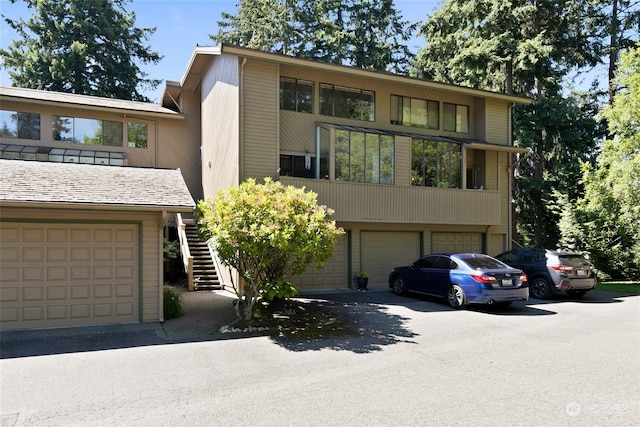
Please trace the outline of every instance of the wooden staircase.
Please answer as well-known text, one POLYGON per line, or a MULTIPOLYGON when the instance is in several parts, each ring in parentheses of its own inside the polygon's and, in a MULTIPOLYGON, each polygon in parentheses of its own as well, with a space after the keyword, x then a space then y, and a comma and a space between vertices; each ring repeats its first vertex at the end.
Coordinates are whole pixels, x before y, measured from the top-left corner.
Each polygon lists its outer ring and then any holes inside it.
POLYGON ((185 230, 190 253, 193 257, 193 266, 194 290, 215 289, 222 289, 218 274, 209 250, 207 243, 201 240, 198 236, 196 226, 187 224, 185 230))

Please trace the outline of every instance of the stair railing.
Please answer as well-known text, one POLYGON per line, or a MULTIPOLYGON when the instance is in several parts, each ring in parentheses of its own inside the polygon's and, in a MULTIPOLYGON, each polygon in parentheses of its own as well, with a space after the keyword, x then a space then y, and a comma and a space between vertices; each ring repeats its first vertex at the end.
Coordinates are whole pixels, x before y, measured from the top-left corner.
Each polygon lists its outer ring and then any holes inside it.
POLYGON ((189 221, 195 223, 193 220, 183 220, 181 213, 177 213, 178 234, 183 265, 188 278, 188 291, 194 291, 193 261, 194 257, 190 253, 189 247, 186 234, 186 221, 189 221))

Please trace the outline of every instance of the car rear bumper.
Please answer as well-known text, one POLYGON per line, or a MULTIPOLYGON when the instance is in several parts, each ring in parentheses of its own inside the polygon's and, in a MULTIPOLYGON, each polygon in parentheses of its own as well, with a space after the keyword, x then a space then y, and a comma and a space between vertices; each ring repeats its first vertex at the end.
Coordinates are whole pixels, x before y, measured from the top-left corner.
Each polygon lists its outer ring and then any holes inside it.
POLYGON ((595 287, 597 282, 595 278, 584 278, 580 279, 564 279, 558 284, 557 289, 565 291, 568 290, 591 289, 595 287))
POLYGON ((468 296, 468 302, 475 304, 487 304, 495 302, 520 301, 527 301, 529 296, 529 291, 528 287, 520 287, 522 288, 508 289, 502 289, 484 290, 480 295, 468 296))

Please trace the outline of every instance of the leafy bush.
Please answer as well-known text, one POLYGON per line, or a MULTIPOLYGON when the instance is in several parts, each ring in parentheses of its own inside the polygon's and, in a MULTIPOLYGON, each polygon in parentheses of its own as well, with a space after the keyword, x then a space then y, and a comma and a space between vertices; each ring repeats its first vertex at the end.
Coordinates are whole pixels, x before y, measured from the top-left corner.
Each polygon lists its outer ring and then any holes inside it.
POLYGON ((164 319, 167 320, 174 318, 181 317, 184 313, 182 296, 177 292, 170 286, 165 284, 163 287, 163 299, 164 319))

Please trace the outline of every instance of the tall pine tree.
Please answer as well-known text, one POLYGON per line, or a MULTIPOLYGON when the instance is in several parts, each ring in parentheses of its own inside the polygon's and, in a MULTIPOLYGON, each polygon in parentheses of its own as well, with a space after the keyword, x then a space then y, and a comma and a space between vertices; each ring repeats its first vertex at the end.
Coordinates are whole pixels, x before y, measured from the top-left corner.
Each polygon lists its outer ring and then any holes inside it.
POLYGON ((8 49, 1 49, 2 66, 6 68, 13 86, 140 101, 149 101, 140 90, 156 88, 161 81, 149 78, 140 68, 140 64, 157 63, 162 59, 158 53, 150 50, 145 44, 156 28, 135 28, 135 14, 127 12, 124 7, 128 0, 23 0, 33 14, 29 19, 14 20, 4 17, 5 22, 19 34, 20 38, 12 42, 8 49))

